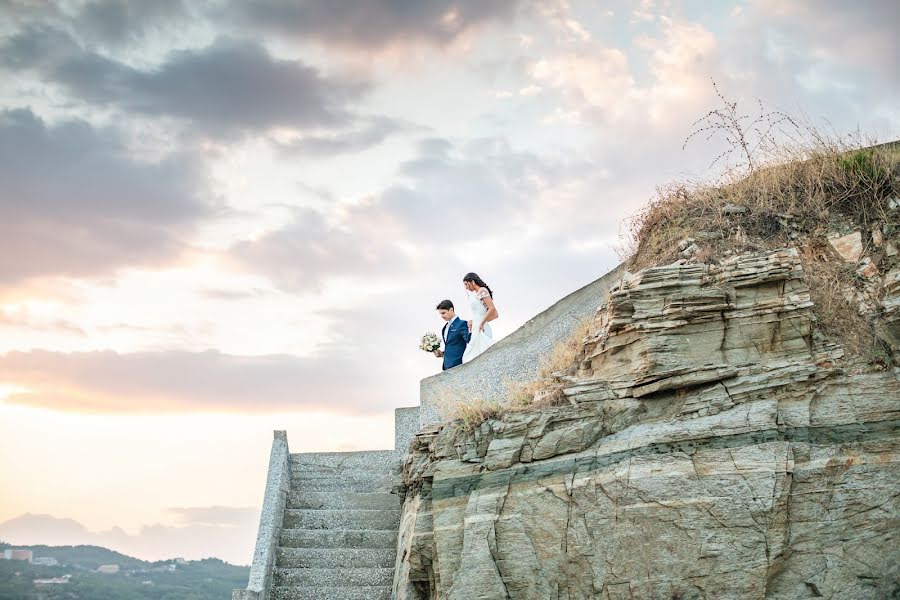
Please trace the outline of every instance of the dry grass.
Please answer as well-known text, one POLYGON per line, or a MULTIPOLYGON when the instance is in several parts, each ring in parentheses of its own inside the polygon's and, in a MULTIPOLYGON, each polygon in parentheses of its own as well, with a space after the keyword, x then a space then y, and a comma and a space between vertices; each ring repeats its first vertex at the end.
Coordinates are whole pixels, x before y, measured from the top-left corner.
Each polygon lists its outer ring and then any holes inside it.
POLYGON ((847 357, 861 359, 863 363, 887 366, 891 363, 890 349, 875 334, 871 323, 859 313, 853 303, 846 296, 846 292, 853 289, 856 278, 853 266, 833 258, 829 247, 821 244, 812 243, 800 247, 801 259, 819 329, 831 339, 840 342, 847 357))
POLYGON ((461 400, 449 393, 440 396, 434 401, 439 413, 444 420, 455 423, 460 430, 470 433, 488 419, 500 419, 507 413, 566 404, 565 397, 561 392, 562 384, 552 375, 562 373, 571 374, 577 370, 583 350, 583 343, 590 331, 594 318, 588 318, 576 325, 568 338, 557 343, 548 355, 543 358, 537 378, 528 382, 507 382, 507 400, 503 403, 476 398, 468 400, 461 400))
POLYGON ((478 397, 473 398, 467 397, 461 398, 459 393, 447 389, 436 394, 433 403, 439 415, 444 422, 451 422, 465 432, 470 433, 486 420, 501 418, 506 410, 496 402, 489 401, 478 397))
POLYGON ((801 250, 801 258, 820 329, 830 338, 841 341, 847 354, 857 356, 863 354, 871 340, 867 334, 869 326, 865 319, 857 312, 849 301, 839 292, 852 276, 852 269, 844 263, 832 259, 830 249, 822 245, 806 245, 801 250))
POLYGON ((730 174, 723 183, 680 183, 661 188, 648 206, 629 221, 629 268, 633 270, 672 262, 678 258, 678 242, 691 236, 701 240, 713 257, 726 253, 796 245, 795 236, 811 236, 824 240, 830 225, 853 223, 867 232, 876 221, 898 228, 898 217, 886 210, 886 199, 899 193, 893 174, 900 172, 900 149, 888 147, 876 148, 855 148, 847 141, 845 148, 836 144, 807 148, 786 148, 778 159, 745 175, 730 174), (745 212, 729 214, 723 209, 730 204, 746 208, 745 212))
POLYGON ((868 361, 883 351, 871 325, 845 295, 863 287, 853 265, 848 265, 830 249, 828 233, 860 229, 866 252, 878 262, 882 258, 875 250, 870 230, 877 224, 889 239, 900 233, 900 211, 887 210, 887 198, 900 196, 900 145, 861 147, 868 142, 856 137, 835 141, 813 134, 804 145, 785 145, 778 156, 743 176, 733 175, 716 184, 679 184, 660 189, 656 198, 630 222, 632 256, 628 260, 631 271, 678 260, 680 240, 694 238, 703 249, 695 259, 710 263, 736 253, 792 246, 800 249, 819 325, 825 333, 843 345, 848 356, 868 361), (746 211, 730 213, 724 209, 728 204, 743 207, 746 211))
POLYGON ((594 319, 590 317, 578 323, 567 338, 557 343, 548 355, 543 358, 538 375, 534 380, 527 382, 507 382, 509 403, 508 408, 513 411, 550 406, 558 406, 566 403, 566 399, 562 392, 562 386, 553 374, 571 374, 576 371, 581 360, 585 338, 589 335, 594 319))
POLYGON ((506 413, 499 403, 482 399, 472 399, 470 400, 457 402, 451 405, 446 417, 450 421, 456 424, 458 428, 467 433, 473 432, 476 428, 489 419, 499 419, 506 413))

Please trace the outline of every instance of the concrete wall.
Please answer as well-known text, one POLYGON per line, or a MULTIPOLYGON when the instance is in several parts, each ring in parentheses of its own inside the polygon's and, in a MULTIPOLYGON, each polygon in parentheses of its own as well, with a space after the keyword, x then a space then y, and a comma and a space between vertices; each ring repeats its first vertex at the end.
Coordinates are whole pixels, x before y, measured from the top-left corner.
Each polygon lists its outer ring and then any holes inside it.
POLYGON ((395 443, 394 448, 400 455, 401 461, 409 449, 410 444, 413 438, 419 429, 419 418, 420 408, 417 406, 411 407, 399 408, 395 410, 395 443))
POLYGON ((271 586, 277 546, 284 514, 287 495, 290 487, 291 472, 290 467, 290 452, 285 431, 274 431, 273 441, 256 545, 247 588, 233 591, 233 600, 258 600, 268 598, 271 586))
POLYGON ((534 317, 517 330, 494 345, 486 352, 471 362, 422 380, 420 386, 420 404, 419 425, 424 426, 440 422, 439 404, 446 398, 458 399, 468 397, 501 402, 507 396, 507 381, 530 381, 537 375, 542 358, 559 342, 569 337, 573 329, 586 318, 592 316, 600 305, 605 302, 608 290, 623 274, 625 268, 621 265, 599 279, 565 297, 549 308, 534 317))

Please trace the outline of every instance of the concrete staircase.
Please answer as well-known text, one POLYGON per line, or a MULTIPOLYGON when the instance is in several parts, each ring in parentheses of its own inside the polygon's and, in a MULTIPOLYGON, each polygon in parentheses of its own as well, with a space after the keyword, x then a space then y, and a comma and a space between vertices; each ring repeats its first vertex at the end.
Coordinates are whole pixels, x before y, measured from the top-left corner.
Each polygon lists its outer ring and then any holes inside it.
POLYGON ((400 515, 400 497, 389 493, 398 473, 399 461, 396 451, 290 454, 290 482, 276 554, 271 592, 271 600, 390 600, 400 515))
POLYGON ((389 493, 399 479, 401 461, 420 426, 419 406, 395 409, 394 449, 352 452, 290 453, 286 431, 274 431, 258 533, 247 586, 232 590, 232 600, 389 600, 391 596, 401 509, 399 496, 389 493))

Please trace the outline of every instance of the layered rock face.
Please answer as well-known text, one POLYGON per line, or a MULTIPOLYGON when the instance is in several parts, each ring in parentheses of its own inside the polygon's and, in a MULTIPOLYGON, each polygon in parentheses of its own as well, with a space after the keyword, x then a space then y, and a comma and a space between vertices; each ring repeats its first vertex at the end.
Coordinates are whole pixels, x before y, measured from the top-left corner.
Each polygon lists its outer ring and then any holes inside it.
POLYGON ((841 348, 816 333, 808 290, 796 251, 785 250, 733 258, 720 266, 672 265, 625 276, 600 309, 577 369, 560 377, 569 404, 539 411, 511 413, 466 432, 453 425, 436 426, 417 435, 404 467, 405 491, 394 590, 396 599, 474 599, 693 598, 884 598, 900 595, 900 435, 900 378, 895 370, 846 374, 840 367, 841 348))

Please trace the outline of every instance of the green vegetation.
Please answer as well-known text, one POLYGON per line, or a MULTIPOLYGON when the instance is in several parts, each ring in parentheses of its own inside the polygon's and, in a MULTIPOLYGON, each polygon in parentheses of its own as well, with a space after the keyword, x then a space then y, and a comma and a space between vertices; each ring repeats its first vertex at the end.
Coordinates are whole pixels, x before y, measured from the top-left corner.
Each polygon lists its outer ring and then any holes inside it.
MULTIPOLYGON (((155 564, 150 562, 140 560, 103 547, 86 545, 72 546, 57 546, 35 545, 23 547, 32 550, 34 557, 41 557, 50 556, 57 559, 61 565, 76 564, 86 569, 94 570, 101 565, 118 564, 122 570, 147 568, 155 564)), ((0 550, 4 546, 0 544, 0 550)))
MULTIPOLYGON (((5 600, 219 600, 230 597, 232 589, 245 587, 250 568, 231 565, 217 559, 208 559, 177 564, 173 561, 146 562, 95 546, 15 546, 32 550, 35 557, 55 557, 61 565, 52 567, 32 565, 22 561, 0 561, 0 599, 5 600), (71 574, 68 584, 35 585, 33 580, 60 577, 71 574), (94 572, 100 564, 118 564, 121 570, 116 574, 102 574, 94 572)), ((10 545, 0 543, 0 551, 10 545)))

